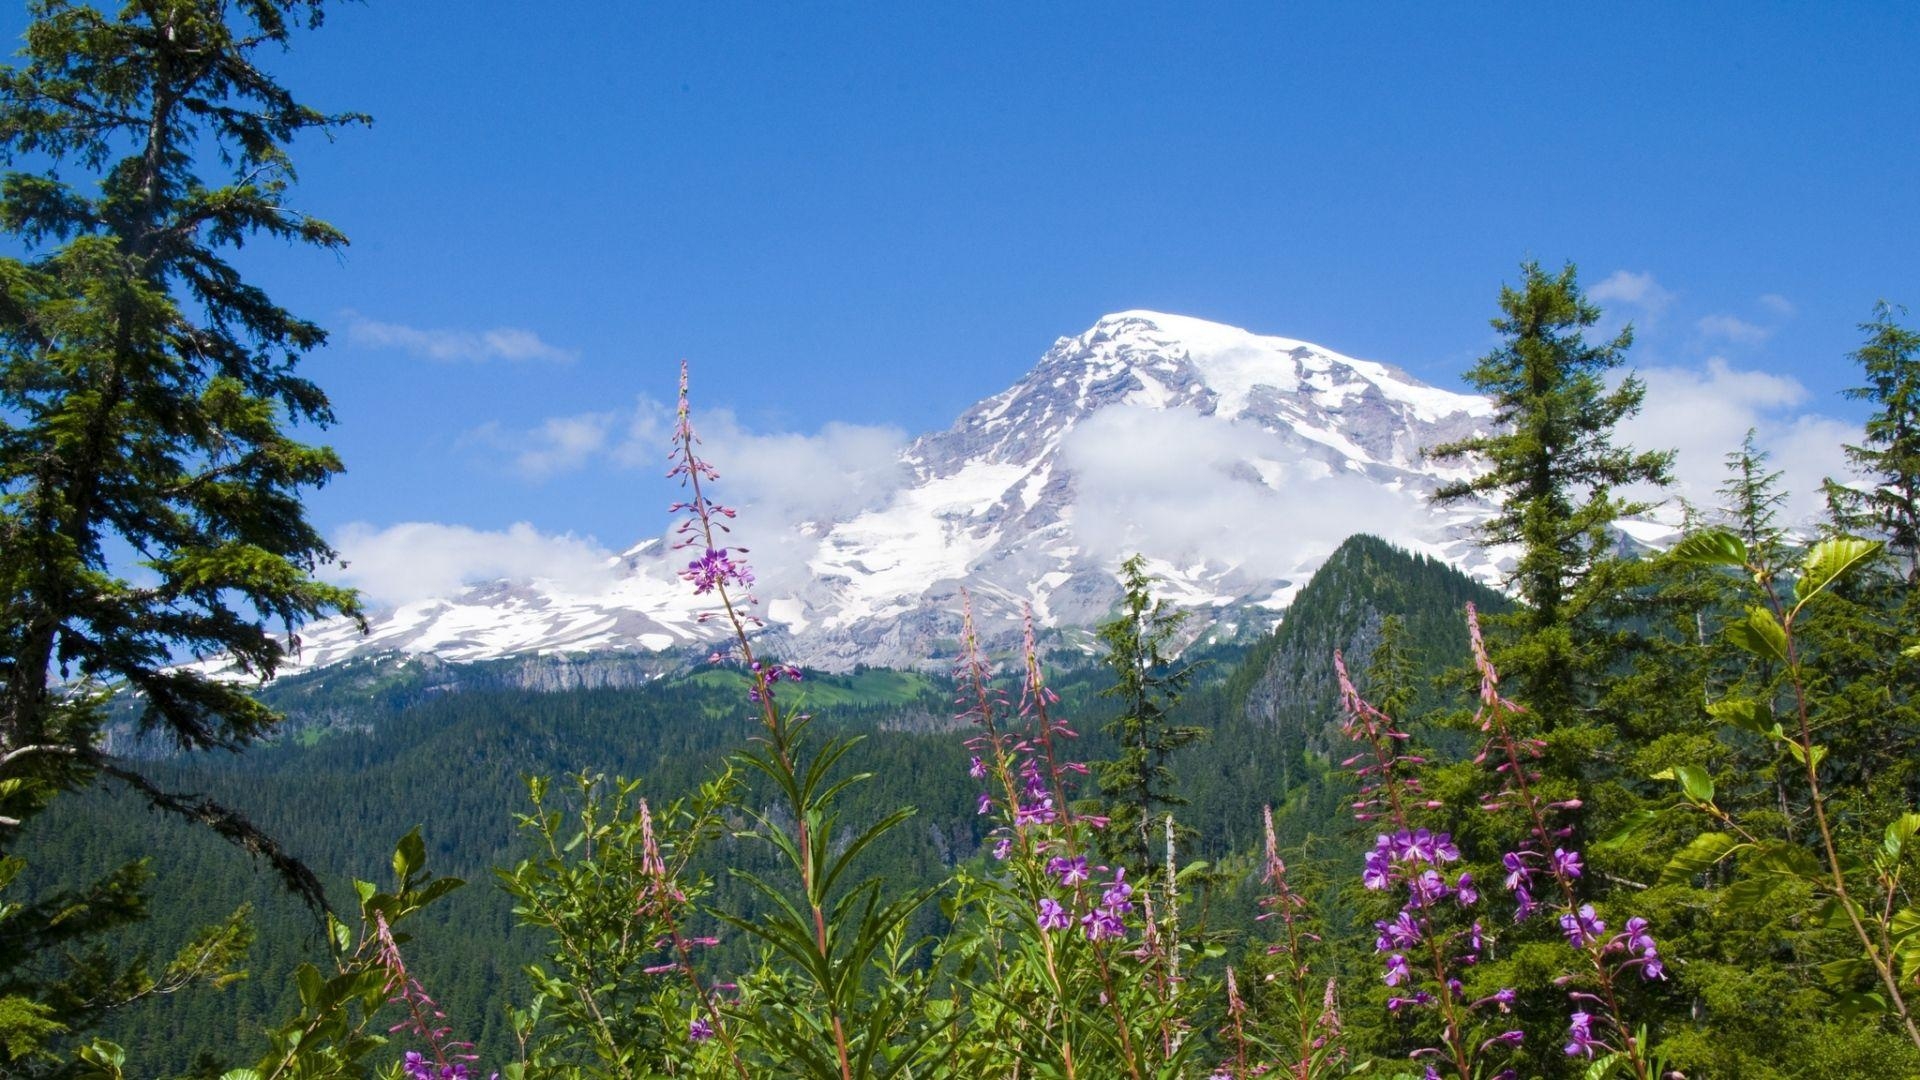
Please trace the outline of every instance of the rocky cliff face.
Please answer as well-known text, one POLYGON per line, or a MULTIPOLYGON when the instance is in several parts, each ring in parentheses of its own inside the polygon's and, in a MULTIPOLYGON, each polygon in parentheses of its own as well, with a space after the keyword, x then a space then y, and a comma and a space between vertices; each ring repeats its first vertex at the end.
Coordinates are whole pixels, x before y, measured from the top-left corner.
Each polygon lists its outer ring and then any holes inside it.
MULTIPOLYGON (((1198 612, 1195 628, 1213 634, 1249 633, 1270 627, 1314 569, 1350 534, 1368 530, 1487 578, 1498 569, 1470 540, 1485 507, 1432 510, 1424 496, 1456 473, 1424 459, 1422 449, 1486 428, 1493 413, 1487 400, 1428 387, 1389 365, 1347 357, 1315 345, 1175 315, 1132 310, 1104 317, 1082 334, 1057 340, 1022 381, 968 409, 949 429, 920 437, 901 453, 904 482, 876 504, 833 521, 750 523, 753 529, 784 529, 807 553, 804 574, 780 592, 763 596, 785 657, 833 671, 854 665, 939 666, 955 648, 962 587, 969 591, 990 641, 1015 641, 1023 607, 1065 640, 1108 616, 1118 595, 1114 572, 1124 556, 1143 552, 1164 598, 1198 612)), ((318 624, 303 634, 304 666, 319 666, 371 651, 427 652, 460 662, 516 655, 697 650, 712 637, 663 543, 645 540, 619 557, 617 584, 590 595, 573 594, 547 581, 500 582, 381 614, 365 638, 345 624, 318 624)), ((600 677, 556 662, 555 680, 600 677)))

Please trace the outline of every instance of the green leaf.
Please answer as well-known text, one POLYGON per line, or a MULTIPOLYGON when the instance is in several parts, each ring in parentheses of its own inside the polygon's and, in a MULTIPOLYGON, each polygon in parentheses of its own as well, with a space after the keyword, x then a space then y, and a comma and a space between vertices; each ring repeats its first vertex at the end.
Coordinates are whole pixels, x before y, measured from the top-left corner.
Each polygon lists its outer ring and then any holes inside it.
POLYGON ((1795 584, 1796 598, 1801 605, 1843 575, 1854 566, 1878 553, 1883 546, 1881 542, 1842 537, 1822 541, 1814 545, 1808 552, 1802 563, 1802 574, 1795 584))
POLYGON ((1730 885, 1723 894, 1726 906, 1731 912, 1749 912, 1759 907, 1786 882, 1786 877, 1776 874, 1760 874, 1750 877, 1744 877, 1730 885))
POLYGON ((425 861, 425 848, 419 827, 416 827, 400 840, 394 852, 392 863, 396 878, 403 881, 421 869, 425 861))
POLYGON ((1714 718, 1731 724, 1737 728, 1761 735, 1768 734, 1774 723, 1770 708, 1752 699, 1740 698, 1730 698, 1708 704, 1705 709, 1714 718))
POLYGON ((295 972, 295 981, 301 1003, 310 1010, 320 1006, 324 982, 317 968, 310 963, 300 965, 295 972))
POLYGON ((1627 1063, 1627 1059, 1620 1053, 1610 1053, 1594 1059, 1582 1074, 1582 1080, 1606 1080, 1627 1063))
POLYGON ((1713 802, 1715 791, 1715 786, 1710 774, 1702 767, 1688 765, 1673 766, 1671 771, 1686 797, 1691 801, 1698 804, 1709 804, 1713 802))
MULTIPOLYGON (((1596 846, 1603 848, 1616 848, 1632 842, 1642 833, 1660 820, 1663 815, 1659 808, 1643 807, 1628 813, 1624 818, 1621 826, 1616 832, 1600 841, 1596 846)), ((1671 778, 1671 770, 1663 770, 1669 774, 1666 778, 1671 778)))
POLYGON ((1788 658, 1785 630, 1771 612, 1764 608, 1754 606, 1748 608, 1745 620, 1729 624, 1724 633, 1730 643, 1761 658, 1786 663, 1788 658))
POLYGON ((1738 535, 1723 529, 1712 529, 1687 535, 1669 551, 1668 557, 1674 561, 1694 565, 1721 565, 1744 567, 1748 561, 1748 553, 1745 544, 1738 535))
POLYGON ((1818 884, 1827 880, 1825 867, 1812 853, 1796 844, 1782 840, 1774 840, 1758 845, 1749 864, 1755 869, 1769 873, 1794 877, 1818 884))
MULTIPOLYGON (((1789 752, 1798 762, 1806 765, 1810 752, 1797 741, 1791 738, 1782 738, 1789 752)), ((1817 769, 1828 753, 1828 747, 1815 743, 1811 748, 1812 766, 1817 769)))
POLYGON ((1899 858, 1905 845, 1920 828, 1920 814, 1910 812, 1902 815, 1887 826, 1883 843, 1884 849, 1889 857, 1895 859, 1899 858))
POLYGON ((1708 832, 1695 837, 1687 846, 1673 856, 1662 870, 1657 880, 1662 885, 1682 882, 1709 871, 1721 860, 1739 846, 1739 842, 1732 836, 1724 833, 1708 832))

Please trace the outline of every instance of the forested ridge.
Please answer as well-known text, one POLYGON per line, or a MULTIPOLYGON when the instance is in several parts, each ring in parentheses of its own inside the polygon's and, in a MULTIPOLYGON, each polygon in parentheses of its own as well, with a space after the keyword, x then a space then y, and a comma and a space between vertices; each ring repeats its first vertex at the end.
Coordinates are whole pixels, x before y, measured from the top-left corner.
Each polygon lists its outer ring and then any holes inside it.
POLYGON ((1872 303, 1848 359, 1866 421, 1812 515, 1788 522, 1782 476, 1753 435, 1725 450, 1725 483, 1656 551, 1629 542, 1620 525, 1668 496, 1675 452, 1623 441, 1649 390, 1630 365, 1633 327, 1612 328, 1574 266, 1525 262, 1497 292, 1491 348, 1464 374, 1490 418, 1421 453, 1449 469, 1430 500, 1467 508, 1500 592, 1370 535, 1346 540, 1259 641, 1202 645, 1137 554, 1114 567, 1121 600, 1096 626, 1049 629, 1024 610, 1021 644, 986 648, 964 589, 942 671, 807 672, 789 662, 758 612, 752 514, 737 509, 699 434, 693 368, 683 363, 668 437, 678 574, 714 639, 703 659, 526 657, 466 668, 427 658, 374 658, 279 681, 305 624, 364 613, 306 503, 344 464, 314 437, 335 420, 327 393, 299 368, 327 330, 272 300, 237 253, 263 239, 338 258, 345 234, 292 204, 293 154, 369 118, 310 107, 274 77, 266 58, 324 20, 323 0, 134 0, 112 10, 73 0, 31 0, 24 47, 0 79, 0 431, 0 1075, 77 1080, 164 1076, 273 1080, 805 1077, 811 1080, 1388 1078, 1400 1080, 1920 1077, 1920 339, 1897 304, 1872 303))
MULTIPOLYGON (((284 738, 241 755, 206 754, 155 762, 151 774, 171 788, 204 792, 235 806, 322 872, 332 895, 379 871, 395 838, 420 825, 435 869, 469 881, 428 916, 419 930, 420 975, 489 1059, 513 1048, 504 1010, 527 992, 521 968, 539 959, 541 942, 513 925, 512 902, 493 882, 493 868, 510 866, 531 851, 512 818, 528 806, 524 777, 594 773, 638 779, 660 801, 689 792, 754 731, 735 678, 698 673, 630 689, 535 691, 514 688, 510 663, 458 673, 436 662, 387 657, 270 684, 263 699, 286 715, 284 738)), ((1390 614, 1435 637, 1421 662, 1435 675, 1465 651, 1465 630, 1455 614, 1467 599, 1498 607, 1504 600, 1437 561, 1407 554, 1374 537, 1358 536, 1341 547, 1301 593, 1281 625, 1251 648, 1197 649, 1198 685, 1178 704, 1180 719, 1209 729, 1208 737, 1182 752, 1176 770, 1196 837, 1193 857, 1218 861, 1239 875, 1220 889, 1218 925, 1235 926, 1254 914, 1249 873, 1263 804, 1276 804, 1288 843, 1323 842, 1329 868, 1357 842, 1341 805, 1352 787, 1326 757, 1329 734, 1337 735, 1337 690, 1325 677, 1279 706, 1250 702, 1257 689, 1340 648, 1365 657, 1390 614)), ((325 955, 312 915, 268 874, 218 840, 149 813, 137 800, 107 789, 66 801, 35 820, 19 850, 32 866, 60 865, 79 882, 133 859, 151 858, 155 914, 119 944, 168 955, 202 925, 251 903, 258 935, 246 962, 250 978, 218 992, 179 995, 129 1010, 107 1032, 155 1070, 185 1070, 200 1052, 216 1052, 288 1010, 292 966, 325 955)), ((865 736, 847 766, 875 774, 847 811, 851 822, 870 821, 903 804, 919 812, 873 852, 875 872, 900 889, 936 884, 957 863, 983 860, 983 835, 950 677, 876 670, 808 678, 802 700, 827 723, 865 736)), ((1111 752, 1097 728, 1112 712, 1101 668, 1082 659, 1055 677, 1064 712, 1084 728, 1091 757, 1111 752)), ((699 867, 724 879, 725 866, 765 863, 750 846, 721 844, 699 867)), ((738 938, 707 958, 716 971, 750 960, 738 938)), ((921 914, 922 931, 938 929, 938 911, 921 914)))

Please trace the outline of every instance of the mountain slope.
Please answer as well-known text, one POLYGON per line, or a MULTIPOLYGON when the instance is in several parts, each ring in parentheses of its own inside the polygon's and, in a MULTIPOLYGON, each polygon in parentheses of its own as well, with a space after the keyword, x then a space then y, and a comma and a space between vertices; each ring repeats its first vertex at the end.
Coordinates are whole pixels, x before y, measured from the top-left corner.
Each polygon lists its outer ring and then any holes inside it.
MULTIPOLYGON (((900 483, 868 507, 831 521, 745 521, 743 540, 764 552, 769 532, 789 569, 764 581, 765 611, 789 657, 820 667, 927 665, 953 647, 962 585, 972 591, 990 640, 1009 640, 1026 604, 1045 628, 1085 628, 1105 617, 1118 595, 1113 570, 1128 553, 1143 552, 1165 598, 1205 615, 1195 625, 1228 635, 1267 628, 1325 556, 1353 532, 1372 531, 1488 578, 1496 567, 1469 539, 1485 508, 1430 509, 1423 496, 1459 471, 1424 461, 1422 448, 1484 429, 1493 412, 1485 399, 1432 388, 1387 365, 1348 357, 1317 346, 1177 315, 1132 310, 1104 317, 1082 334, 1058 340, 1024 379, 968 409, 948 430, 923 436, 901 451, 900 483)), ((646 540, 620 556, 611 586, 586 592, 551 581, 497 582, 379 615, 364 639, 344 623, 318 624, 303 634, 303 665, 315 667, 374 650, 426 652, 461 661, 530 653, 673 649, 711 639, 664 543, 646 540)))

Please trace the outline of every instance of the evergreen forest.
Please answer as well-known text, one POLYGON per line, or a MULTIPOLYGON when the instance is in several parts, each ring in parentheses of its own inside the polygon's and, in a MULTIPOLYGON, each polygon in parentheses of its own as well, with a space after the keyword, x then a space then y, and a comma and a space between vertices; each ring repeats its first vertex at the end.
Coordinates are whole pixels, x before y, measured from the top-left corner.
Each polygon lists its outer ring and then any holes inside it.
POLYGON ((299 368, 327 331, 275 302, 234 259, 254 239, 338 253, 344 234, 287 206, 295 150, 367 119, 310 108, 269 72, 274 50, 322 23, 320 0, 137 0, 118 8, 34 0, 24 51, 0 75, 0 223, 13 240, 0 279, 0 1075, 57 1078, 974 1078, 1850 1078, 1920 1076, 1920 711, 1920 336, 1898 306, 1865 302, 1851 369, 1869 418, 1814 526, 1783 521, 1781 476, 1753 439, 1725 449, 1725 484, 1673 543, 1647 547, 1614 526, 1666 497, 1673 455, 1620 436, 1647 393, 1574 268, 1525 263, 1498 293, 1493 346, 1466 378, 1496 409, 1490 430, 1426 450, 1461 471, 1434 502, 1493 507, 1476 539, 1507 568, 1498 590, 1373 534, 1347 538, 1271 625, 1229 640, 1202 636, 1136 557, 1113 568, 1124 598, 1089 638, 1029 627, 1019 646, 983 645, 968 604, 954 666, 821 672, 789 664, 752 615, 749 537, 700 438, 699 382, 683 365, 671 445, 687 590, 709 602, 717 652, 570 681, 542 656, 470 664, 384 654, 278 678, 303 623, 365 616, 360 598, 321 572, 336 557, 302 500, 344 467, 315 437, 335 419, 326 392, 299 368), (250 677, 217 679, 182 656, 225 656, 250 677))

